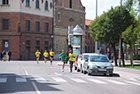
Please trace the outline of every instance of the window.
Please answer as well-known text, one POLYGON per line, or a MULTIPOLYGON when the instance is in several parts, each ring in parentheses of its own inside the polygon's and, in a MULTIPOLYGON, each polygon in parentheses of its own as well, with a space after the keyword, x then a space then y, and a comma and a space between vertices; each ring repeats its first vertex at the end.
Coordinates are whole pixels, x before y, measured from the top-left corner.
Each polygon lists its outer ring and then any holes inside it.
POLYGON ((47 23, 45 23, 45 32, 49 32, 48 31, 49 24, 47 23))
POLYGON ((2 4, 4 5, 8 5, 9 4, 9 0, 2 0, 2 4))
POLYGON ((2 26, 3 30, 8 30, 9 28, 9 19, 3 19, 2 22, 2 26))
POLYGON ((40 41, 36 41, 36 51, 38 49, 39 51, 40 47, 40 41))
POLYGON ((26 6, 29 7, 30 5, 30 0, 26 0, 26 6))
POLYGON ((45 50, 48 50, 48 41, 45 41, 45 50))
POLYGON ((36 8, 40 9, 39 8, 39 0, 36 0, 36 8))
POLYGON ((69 0, 69 8, 72 8, 72 0, 69 0))
POLYGON ((60 22, 60 13, 58 11, 58 22, 60 22))
POLYGON ((40 28, 39 29, 40 25, 40 22, 36 22, 36 31, 39 32, 40 28))
POLYGON ((45 10, 48 10, 48 1, 46 1, 45 4, 45 10))
POLYGON ((26 30, 29 31, 30 31, 30 21, 28 20, 26 20, 26 30))
POLYGON ((30 41, 28 40, 26 40, 26 47, 30 47, 30 41))

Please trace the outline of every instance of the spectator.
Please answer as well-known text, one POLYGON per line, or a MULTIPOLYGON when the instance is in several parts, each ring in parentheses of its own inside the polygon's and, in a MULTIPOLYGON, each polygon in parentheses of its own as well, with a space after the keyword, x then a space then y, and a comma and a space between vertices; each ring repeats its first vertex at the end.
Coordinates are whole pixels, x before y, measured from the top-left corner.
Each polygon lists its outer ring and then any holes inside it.
POLYGON ((9 51, 8 50, 9 62, 11 60, 11 56, 13 54, 9 51))

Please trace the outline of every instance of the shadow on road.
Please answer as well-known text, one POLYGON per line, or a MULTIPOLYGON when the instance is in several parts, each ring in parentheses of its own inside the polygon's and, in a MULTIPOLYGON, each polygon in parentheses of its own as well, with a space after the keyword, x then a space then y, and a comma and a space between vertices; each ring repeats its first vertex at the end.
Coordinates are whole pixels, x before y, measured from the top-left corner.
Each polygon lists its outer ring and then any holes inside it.
POLYGON ((112 73, 114 74, 112 76, 108 75, 95 74, 89 75, 91 76, 104 77, 120 77, 120 75, 116 73, 112 73))
POLYGON ((62 91, 60 90, 51 86, 56 85, 60 85, 58 84, 52 83, 46 82, 48 83, 40 83, 35 80, 34 79, 33 77, 29 76, 22 75, 21 77, 21 75, 11 74, 0 74, 0 81, 5 80, 3 79, 7 78, 7 81, 5 82, 0 82, 0 94, 7 93, 20 92, 24 92, 31 91, 35 92, 35 89, 32 83, 36 83, 35 84, 37 87, 39 91, 62 91), (16 77, 26 78, 27 82, 16 82, 16 77))

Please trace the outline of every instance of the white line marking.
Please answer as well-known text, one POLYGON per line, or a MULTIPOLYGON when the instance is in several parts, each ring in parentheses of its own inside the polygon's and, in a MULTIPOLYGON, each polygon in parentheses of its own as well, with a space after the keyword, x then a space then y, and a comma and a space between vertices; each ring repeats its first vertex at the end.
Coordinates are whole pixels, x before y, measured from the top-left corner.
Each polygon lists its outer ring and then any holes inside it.
POLYGON ((76 78, 69 78, 72 80, 78 83, 88 83, 86 81, 76 78))
POLYGON ((27 82, 26 78, 22 77, 16 77, 16 82, 27 82))
POLYGON ((32 82, 32 84, 37 94, 41 94, 41 93, 34 82, 32 82))
POLYGON ((101 84, 107 84, 107 83, 99 80, 93 79, 87 79, 89 80, 96 83, 101 84))
POLYGON ((110 82, 121 85, 125 85, 127 84, 122 82, 111 80, 105 80, 109 82, 110 82))
POLYGON ((7 76, 0 76, 0 83, 4 83, 7 82, 7 76))
POLYGON ((25 74, 28 75, 29 75, 26 69, 25 70, 25 66, 24 68, 25 74))
POLYGON ((47 83, 47 81, 42 77, 34 77, 35 80, 40 83, 47 83))
POLYGON ((56 72, 55 73, 56 75, 60 76, 63 75, 56 72))
POLYGON ((53 79, 57 82, 67 82, 67 81, 59 77, 52 77, 52 79, 53 79))
POLYGON ((129 80, 135 81, 139 81, 138 80, 134 78, 130 78, 129 80))
POLYGON ((140 83, 133 82, 129 81, 125 81, 125 82, 137 85, 140 85, 140 83))

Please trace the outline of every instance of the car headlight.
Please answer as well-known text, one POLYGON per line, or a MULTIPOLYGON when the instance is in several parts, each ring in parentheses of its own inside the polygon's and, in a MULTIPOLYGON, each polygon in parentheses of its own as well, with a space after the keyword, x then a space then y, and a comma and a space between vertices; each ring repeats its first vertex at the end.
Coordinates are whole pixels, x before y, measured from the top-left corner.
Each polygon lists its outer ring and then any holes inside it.
POLYGON ((112 66, 108 66, 107 69, 113 69, 113 67, 112 66))

